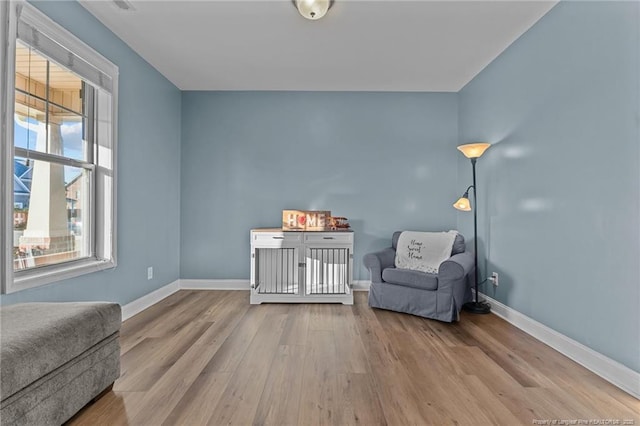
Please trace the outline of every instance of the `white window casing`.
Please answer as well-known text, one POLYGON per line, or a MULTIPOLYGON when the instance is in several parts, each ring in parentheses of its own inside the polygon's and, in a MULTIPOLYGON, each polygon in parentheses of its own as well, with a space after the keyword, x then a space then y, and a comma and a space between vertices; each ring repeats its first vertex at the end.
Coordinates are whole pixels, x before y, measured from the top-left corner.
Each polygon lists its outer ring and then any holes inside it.
POLYGON ((118 72, 118 67, 31 5, 22 0, 0 1, 1 42, 0 65, 0 93, 4 94, 0 107, 1 132, 0 153, 0 172, 2 177, 0 223, 2 231, 0 239, 0 277, 2 281, 1 293, 9 293, 113 267, 117 265, 116 248, 116 196, 118 72), (14 273, 13 266, 13 212, 14 204, 13 185, 14 139, 13 131, 15 92, 15 51, 17 38, 52 61, 65 68, 93 86, 96 98, 94 115, 95 141, 93 148, 94 172, 91 199, 93 209, 92 246, 92 256, 84 259, 30 269, 14 273))

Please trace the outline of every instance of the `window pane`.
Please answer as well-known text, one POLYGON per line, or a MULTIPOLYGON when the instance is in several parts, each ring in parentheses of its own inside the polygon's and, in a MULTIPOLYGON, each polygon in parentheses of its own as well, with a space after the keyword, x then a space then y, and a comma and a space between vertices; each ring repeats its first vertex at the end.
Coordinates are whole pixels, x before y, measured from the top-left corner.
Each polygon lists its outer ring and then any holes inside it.
POLYGON ((86 144, 83 140, 83 122, 82 117, 78 116, 74 118, 73 116, 67 116, 65 120, 60 123, 60 134, 62 142, 62 155, 69 158, 80 160, 86 160, 86 144))
POLYGON ((83 139, 83 121, 81 116, 66 115, 64 120, 59 123, 50 123, 48 133, 45 123, 33 118, 16 113, 14 123, 14 143, 16 147, 24 148, 36 151, 58 155, 77 160, 84 161, 87 150, 87 145, 83 139))
POLYGON ((90 205, 91 171, 80 168, 67 166, 45 161, 31 161, 17 156, 14 160, 14 230, 13 234, 14 258, 14 271, 55 264, 81 258, 93 256, 90 250, 91 227, 90 220, 90 205))
POLYGON ((88 149, 90 145, 85 142, 87 132, 83 124, 90 121, 84 120, 85 106, 82 96, 83 81, 79 77, 57 65, 28 47, 18 42, 16 49, 16 72, 15 81, 16 87, 15 100, 15 146, 85 161, 91 160, 91 155, 88 149))

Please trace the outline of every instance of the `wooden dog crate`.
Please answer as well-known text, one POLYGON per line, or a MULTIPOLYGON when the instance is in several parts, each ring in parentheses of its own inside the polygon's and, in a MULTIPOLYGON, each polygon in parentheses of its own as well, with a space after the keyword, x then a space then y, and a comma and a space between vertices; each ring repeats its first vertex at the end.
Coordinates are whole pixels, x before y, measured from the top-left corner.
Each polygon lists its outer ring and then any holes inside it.
POLYGON ((253 229, 251 235, 251 304, 257 304, 265 302, 290 303, 303 302, 352 304, 353 231, 337 231, 289 232, 278 229, 253 229))

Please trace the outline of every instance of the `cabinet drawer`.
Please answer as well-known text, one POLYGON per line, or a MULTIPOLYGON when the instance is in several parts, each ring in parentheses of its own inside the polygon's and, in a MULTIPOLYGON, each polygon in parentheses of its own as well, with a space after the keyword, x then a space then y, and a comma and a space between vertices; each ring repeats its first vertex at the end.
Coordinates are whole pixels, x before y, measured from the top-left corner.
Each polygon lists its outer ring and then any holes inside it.
POLYGON ((289 232, 279 232, 252 232, 252 245, 264 247, 268 246, 270 247, 297 244, 302 241, 302 237, 301 233, 289 232))
POLYGON ((349 244, 353 242, 353 233, 349 232, 320 232, 316 233, 305 233, 304 240, 305 243, 321 243, 330 244, 334 243, 345 244, 349 244))

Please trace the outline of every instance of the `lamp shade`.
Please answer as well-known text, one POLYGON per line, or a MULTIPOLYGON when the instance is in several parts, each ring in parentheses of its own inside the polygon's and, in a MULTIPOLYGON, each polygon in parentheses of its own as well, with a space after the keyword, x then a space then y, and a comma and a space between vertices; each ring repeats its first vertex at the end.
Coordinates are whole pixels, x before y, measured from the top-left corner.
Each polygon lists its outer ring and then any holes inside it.
POLYGON ((459 210, 464 211, 470 211, 471 209, 470 203, 468 198, 464 196, 460 198, 453 204, 453 207, 459 210))
POLYGON ((461 151, 467 158, 478 158, 483 155, 483 153, 492 145, 488 143, 473 143, 471 144, 466 144, 458 146, 457 149, 461 151))
POLYGON ((310 20, 317 20, 323 17, 327 12, 330 6, 330 0, 295 0, 296 7, 301 15, 306 18, 310 20))

